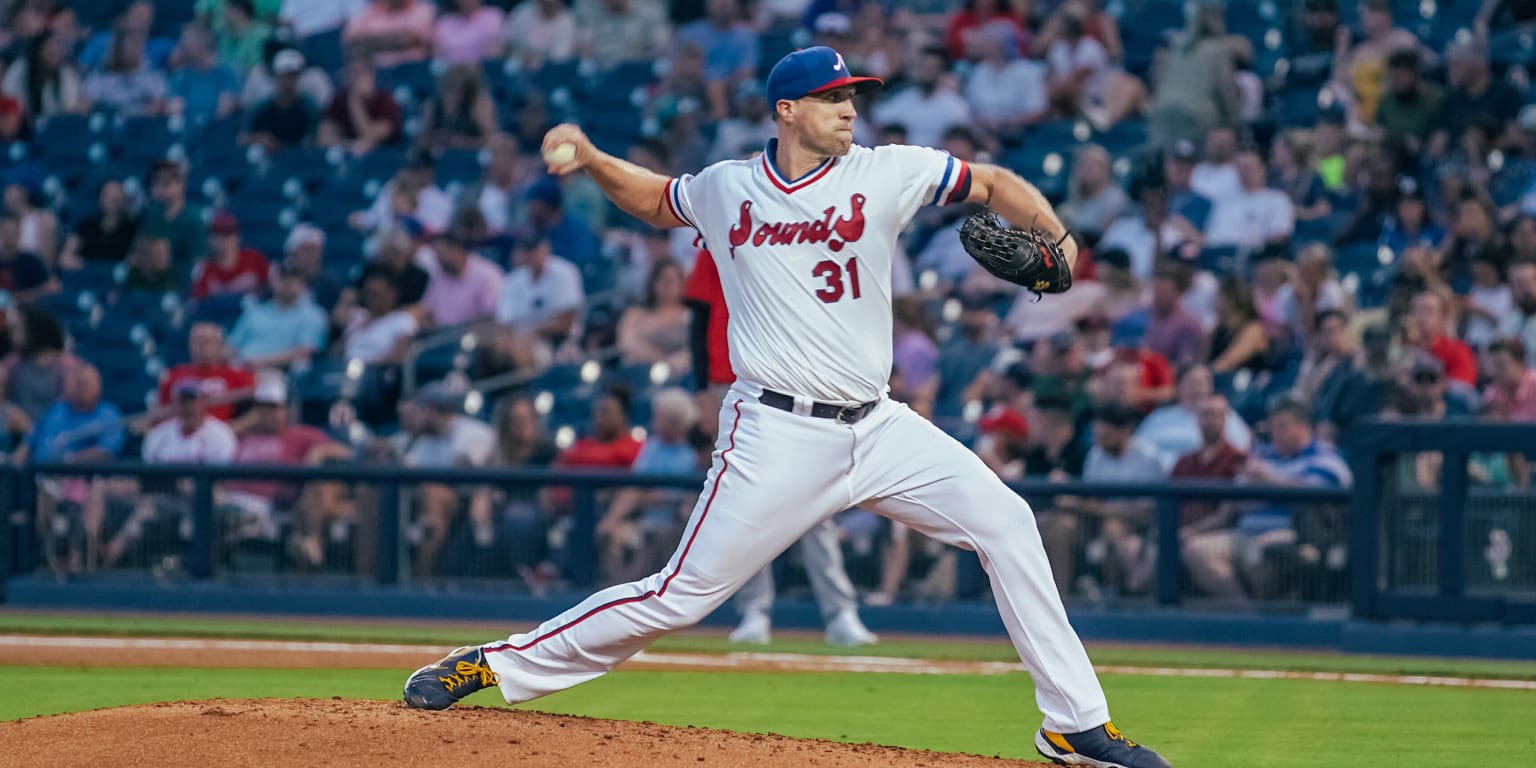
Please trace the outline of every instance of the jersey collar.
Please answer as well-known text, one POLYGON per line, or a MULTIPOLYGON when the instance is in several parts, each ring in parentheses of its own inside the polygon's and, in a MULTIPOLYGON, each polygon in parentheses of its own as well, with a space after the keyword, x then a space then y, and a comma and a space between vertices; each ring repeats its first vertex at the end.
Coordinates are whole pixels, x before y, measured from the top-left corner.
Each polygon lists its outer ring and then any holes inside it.
POLYGON ((833 157, 827 159, 798 179, 791 180, 784 176, 777 167, 773 159, 776 155, 777 138, 770 138, 761 157, 761 164, 770 181, 782 192, 789 194, 809 186, 825 176, 828 171, 835 165, 837 158, 833 157))

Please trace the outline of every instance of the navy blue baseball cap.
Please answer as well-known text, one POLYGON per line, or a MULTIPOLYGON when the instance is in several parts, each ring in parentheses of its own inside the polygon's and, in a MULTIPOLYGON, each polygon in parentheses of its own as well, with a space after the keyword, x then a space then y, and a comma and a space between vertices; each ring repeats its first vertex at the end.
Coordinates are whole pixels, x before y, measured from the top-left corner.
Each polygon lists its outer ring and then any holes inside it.
POLYGON ((796 51, 785 56, 773 67, 767 79, 766 90, 769 103, 774 104, 781 100, 795 100, 813 94, 848 85, 854 85, 857 93, 864 93, 880 87, 884 82, 877 77, 852 77, 842 56, 830 47, 818 46, 796 51))

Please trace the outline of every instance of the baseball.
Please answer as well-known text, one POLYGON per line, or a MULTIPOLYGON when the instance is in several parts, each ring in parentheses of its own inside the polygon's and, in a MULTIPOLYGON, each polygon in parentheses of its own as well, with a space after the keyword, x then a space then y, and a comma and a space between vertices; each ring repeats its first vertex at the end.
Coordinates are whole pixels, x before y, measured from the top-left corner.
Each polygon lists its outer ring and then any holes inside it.
POLYGON ((561 143, 543 154, 543 158, 548 164, 557 166, 569 163, 575 159, 576 155, 576 149, 574 145, 570 143, 561 143))

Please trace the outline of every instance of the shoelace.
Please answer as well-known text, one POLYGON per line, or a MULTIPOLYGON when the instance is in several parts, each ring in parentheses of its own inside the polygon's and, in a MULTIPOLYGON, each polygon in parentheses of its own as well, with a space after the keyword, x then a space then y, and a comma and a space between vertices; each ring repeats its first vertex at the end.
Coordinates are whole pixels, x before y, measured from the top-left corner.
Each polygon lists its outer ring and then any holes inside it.
POLYGON ((456 663, 453 673, 439 678, 450 693, 459 687, 477 682, 481 688, 499 684, 499 675, 492 670, 488 665, 461 660, 456 663))
POLYGON ((1137 744, 1124 736, 1112 723, 1107 723, 1104 727, 1107 735, 1113 740, 1123 741, 1129 748, 1136 748, 1137 744))

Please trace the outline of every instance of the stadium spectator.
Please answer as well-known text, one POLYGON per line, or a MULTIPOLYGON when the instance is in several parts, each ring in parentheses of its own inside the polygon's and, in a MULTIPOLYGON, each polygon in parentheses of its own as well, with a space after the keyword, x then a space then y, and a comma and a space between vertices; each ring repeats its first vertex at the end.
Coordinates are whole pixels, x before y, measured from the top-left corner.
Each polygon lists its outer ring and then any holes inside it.
POLYGON ((600 0, 600 2, 578 4, 576 10, 578 49, 581 58, 593 60, 600 68, 607 68, 624 61, 650 60, 664 57, 672 32, 661 4, 631 0, 600 0))
MULTIPOLYGON (((322 535, 334 524, 352 518, 354 511, 341 485, 327 480, 303 485, 271 480, 245 480, 221 484, 217 490, 217 505, 237 512, 227 524, 237 528, 230 535, 273 541, 280 535, 275 513, 291 509, 297 522, 296 547, 310 568, 323 565, 322 535)), ((264 375, 254 390, 250 424, 240 435, 231 463, 238 465, 273 466, 313 466, 351 458, 353 452, 316 427, 291 422, 287 383, 281 375, 264 375)))
POLYGON ((907 142, 917 146, 939 147, 946 131, 955 126, 971 124, 972 120, 970 105, 958 91, 946 68, 945 54, 943 48, 929 48, 909 61, 906 80, 909 84, 877 102, 871 111, 872 118, 880 125, 894 124, 902 126, 907 131, 907 142))
POLYGON ((243 76, 257 67, 263 58, 264 47, 272 33, 272 28, 268 21, 258 17, 252 0, 227 0, 222 4, 223 10, 222 19, 215 23, 217 57, 238 74, 243 76))
POLYGON ((0 288, 8 292, 17 302, 28 303, 42 296, 59 291, 58 282, 52 277, 47 266, 37 254, 21 248, 22 231, 21 222, 9 208, 0 212, 0 288))
POLYGON ((1394 214, 1384 221, 1379 242, 1399 255, 1411 248, 1424 248, 1438 250, 1446 235, 1445 230, 1431 218, 1421 185, 1413 177, 1404 176, 1397 180, 1394 214))
MULTIPOLYGON (((1247 511, 1237 520, 1239 562, 1243 564, 1244 579, 1256 596, 1273 596, 1281 589, 1318 584, 1322 579, 1311 574, 1341 570, 1345 561, 1343 518, 1341 511, 1325 505, 1290 508, 1269 505, 1247 511), (1292 570, 1286 571, 1285 558, 1268 554, 1276 550, 1293 558, 1292 570)), ((1268 411, 1270 443, 1256 447, 1238 480, 1256 484, 1333 488, 1347 488, 1354 482, 1348 464, 1332 445, 1316 437, 1308 404, 1294 398, 1281 396, 1272 402, 1268 411)))
POLYGON ((416 315, 408 309, 402 308, 395 282, 381 272, 364 277, 359 290, 361 306, 352 307, 341 341, 343 356, 346 360, 359 360, 368 365, 401 362, 412 339, 420 327, 416 315))
POLYGON ((427 104, 418 141, 421 146, 451 148, 479 148, 498 131, 494 105, 486 88, 481 70, 477 65, 459 64, 448 68, 439 79, 435 95, 427 104))
POLYGON ((342 319, 336 324, 345 326, 350 319, 351 310, 356 307, 365 282, 372 277, 380 277, 390 284, 400 306, 410 307, 419 303, 424 295, 430 281, 430 274, 412 260, 416 252, 416 243, 403 231, 395 230, 382 236, 376 258, 366 263, 355 285, 343 290, 333 310, 333 322, 337 321, 337 313, 341 313, 342 319))
POLYGON ((424 61, 431 56, 434 37, 435 7, 423 0, 369 0, 362 10, 351 17, 343 30, 342 41, 351 51, 370 56, 376 65, 382 68, 409 62, 424 61))
POLYGON ((128 270, 121 287, 126 291, 145 293, 167 293, 178 292, 183 289, 182 273, 176 267, 173 261, 170 239, 141 231, 136 239, 127 259, 128 270))
POLYGON ((1199 154, 1193 141, 1182 139, 1174 142, 1164 157, 1162 166, 1163 178, 1168 187, 1170 196, 1169 205, 1172 213, 1182 217, 1197 230, 1204 230, 1212 204, 1210 199, 1192 187, 1193 176, 1199 154))
POLYGON ((1045 68, 1041 63, 1017 56, 1020 37, 1016 25, 995 21, 969 31, 968 57, 976 60, 966 77, 965 94, 977 125, 1003 138, 1020 137, 1024 128, 1046 119, 1050 115, 1045 68))
MULTIPOLYGON (((18 465, 33 462, 60 462, 74 464, 111 461, 121 452, 125 438, 124 421, 116 406, 101 401, 101 377, 96 368, 87 362, 70 368, 62 396, 45 411, 27 438, 9 458, 18 465)), ((65 570, 78 571, 83 567, 92 568, 99 546, 105 506, 104 485, 85 477, 54 477, 38 479, 37 494, 39 520, 54 524, 61 501, 80 506, 80 522, 85 536, 84 547, 78 546, 72 536, 65 570)), ((55 548, 49 547, 50 560, 55 548)))
MULTIPOLYGON (((1023 455, 1023 473, 1030 478, 1043 478, 1053 483, 1065 483, 1082 477, 1088 449, 1084 440, 1079 439, 1075 409, 1072 401, 1056 396, 1040 396, 1035 398, 1033 409, 1029 415, 1030 439, 1023 455)), ((1080 531, 1084 528, 1076 513, 1069 510, 1073 503, 1069 501, 1056 507, 1037 510, 1036 518, 1058 588, 1063 595, 1069 593, 1075 572, 1080 531)))
POLYGON ((304 56, 295 50, 285 50, 275 55, 272 66, 276 81, 272 97, 254 107, 243 141, 263 147, 269 153, 308 143, 313 137, 319 118, 317 107, 300 89, 300 78, 305 69, 304 56))
MULTIPOLYGON (((499 487, 472 495, 469 513, 472 540, 477 544, 488 541, 501 555, 487 570, 494 570, 498 561, 509 560, 531 589, 545 589, 548 580, 545 562, 548 546, 547 519, 538 503, 539 493, 535 488, 499 487)), ((492 419, 496 445, 489 465, 504 468, 547 468, 556 458, 558 450, 548 435, 546 426, 532 400, 525 397, 503 397, 498 402, 492 419)))
POLYGON ((1472 279, 1472 263, 1481 260, 1490 260, 1497 264, 1507 263, 1510 257, 1509 245, 1503 234, 1496 229, 1496 213, 1491 202, 1481 193, 1469 189, 1456 201, 1452 226, 1447 239, 1442 243, 1438 259, 1437 277, 1458 292, 1466 292, 1472 279))
POLYGON ((1438 292, 1426 290, 1413 297, 1408 324, 1411 342, 1426 351, 1441 363, 1446 374, 1453 380, 1469 386, 1475 386, 1477 382, 1477 364, 1475 356, 1467 345, 1448 333, 1451 323, 1445 297, 1438 292))
MULTIPOLYGON (((463 414, 463 393, 441 382, 434 382, 422 388, 413 399, 400 405, 400 421, 410 440, 403 458, 404 466, 416 468, 484 467, 488 465, 495 451, 495 433, 489 425, 463 414)), ((421 505, 418 529, 421 533, 415 565, 424 575, 439 575, 437 563, 464 500, 465 490, 442 484, 428 483, 421 486, 421 505)), ((468 492, 471 497, 484 491, 476 490, 468 492)))
POLYGON ((1502 264, 1485 255, 1471 264, 1472 284, 1465 296, 1458 297, 1463 321, 1463 327, 1460 337, 1474 350, 1486 350, 1498 337, 1498 326, 1502 319, 1514 312, 1513 294, 1503 272, 1502 264))
POLYGON ((312 302, 322 308, 334 307, 344 289, 341 280, 323 270, 325 253, 326 237, 324 230, 314 224, 301 224, 293 227, 285 241, 281 266, 289 271, 303 283, 312 302))
POLYGON ((997 0, 967 0, 960 9, 949 19, 945 32, 946 52, 951 59, 977 58, 976 53, 985 44, 980 41, 986 38, 1009 40, 1008 59, 1018 58, 1022 51, 1029 51, 1028 34, 1013 8, 997 0))
POLYGON ((1111 42, 1118 47, 1118 34, 1106 34, 1105 30, 1113 23, 1110 16, 1092 9, 1087 2, 1064 3, 1042 29, 1034 44, 1036 51, 1044 49, 1044 58, 1048 66, 1051 100, 1058 114, 1069 119, 1081 114, 1101 130, 1105 130, 1129 115, 1142 110, 1146 100, 1146 90, 1139 80, 1116 67, 1108 47, 1111 42), (1101 26, 1090 30, 1090 23, 1101 26))
POLYGON ((325 312, 310 299, 304 279, 294 266, 285 262, 273 268, 272 296, 268 300, 248 306, 242 313, 230 334, 229 343, 237 363, 251 369, 279 368, 285 369, 298 362, 308 362, 315 353, 325 349, 328 326, 325 312))
MULTIPOLYGON (((1239 146, 1236 132, 1232 127, 1218 127, 1210 129, 1205 135, 1204 148, 1200 161, 1190 170, 1188 187, 1214 204, 1232 194, 1240 192, 1244 186, 1236 163, 1239 146)), ((1170 184, 1177 186, 1170 178, 1170 184)))
MULTIPOLYGON (((1170 457, 1181 457, 1200 450, 1202 444, 1200 418, 1203 406, 1215 391, 1212 373, 1205 366, 1196 364, 1184 368, 1179 374, 1176 385, 1176 401, 1153 411, 1142 421, 1134 434, 1137 438, 1170 457)), ((1247 451, 1252 442, 1252 434, 1248 426, 1234 410, 1223 418, 1223 440, 1240 451, 1247 451)))
MULTIPOLYGON (((1151 546, 1146 546, 1150 507, 1143 501, 1099 501, 1077 500, 1076 505, 1084 512, 1101 518, 1098 535, 1088 545, 1088 560, 1103 569, 1103 581, 1096 584, 1090 581, 1084 585, 1090 599, 1103 586, 1138 594, 1149 586, 1155 561, 1151 546)), ((1156 448, 1133 435, 1141 414, 1137 409, 1118 404, 1107 404, 1096 409, 1093 418, 1093 445, 1084 461, 1083 480, 1090 482, 1157 482, 1168 476, 1172 461, 1156 448)))
POLYGON ((1020 479, 1025 473, 1025 455, 1031 444, 1031 429, 1030 416, 1034 411, 1034 400, 1031 388, 1033 376, 1027 363, 1020 361, 1012 364, 999 375, 989 376, 985 384, 986 393, 990 406, 976 421, 978 436, 974 448, 979 458, 1001 478, 1011 481, 1020 479))
POLYGON ((291 29, 300 42, 337 45, 340 38, 321 37, 325 35, 339 35, 344 25, 362 6, 364 0, 282 0, 279 18, 283 25, 291 29))
POLYGON ((1161 355, 1176 367, 1199 361, 1205 349, 1206 335, 1199 319, 1183 307, 1182 299, 1191 287, 1191 275, 1188 266, 1175 262, 1165 262, 1158 266, 1152 283, 1150 304, 1145 311, 1145 331, 1141 341, 1143 347, 1161 355))
POLYGON ((51 30, 44 30, 27 44, 25 56, 6 69, 0 88, 5 95, 17 100, 30 120, 59 114, 85 111, 91 105, 85 95, 83 81, 78 71, 68 58, 67 43, 51 30))
POLYGON ((1489 63, 1486 43, 1474 39, 1458 40, 1448 45, 1446 58, 1447 84, 1436 125, 1429 144, 1429 154, 1434 157, 1442 156, 1451 146, 1452 141, 1459 139, 1469 126, 1486 125, 1504 126, 1516 117, 1523 101, 1519 91, 1508 83, 1494 77, 1489 63))
POLYGON ((259 251, 243 247, 240 238, 238 220, 227 211, 216 214, 209 226, 209 254, 194 270, 192 293, 194 299, 231 295, 255 295, 266 291, 269 276, 270 266, 267 260, 259 251))
POLYGON ((1314 148, 1310 135, 1306 131, 1292 130, 1277 135, 1272 143, 1268 176, 1270 186, 1285 193, 1294 207, 1296 220, 1308 221, 1327 217, 1333 213, 1333 207, 1326 186, 1314 168, 1313 154, 1314 148))
POLYGON ((1092 406, 1092 400, 1088 392, 1088 385, 1095 371, 1087 365, 1085 341, 1074 331, 1058 332, 1035 343, 1030 357, 1031 369, 1035 376, 1033 389, 1037 399, 1057 397, 1071 402, 1075 416, 1085 416, 1092 406))
POLYGON ((418 148, 411 151, 407 158, 406 163, 380 191, 373 204, 368 209, 354 213, 348 221, 354 228, 367 233, 381 233, 395 229, 413 230, 415 234, 441 232, 449 226, 454 212, 454 200, 436 183, 434 160, 429 150, 418 148))
MULTIPOLYGON (((1180 508, 1179 537, 1182 563, 1196 585, 1212 597, 1241 602, 1246 597, 1236 574, 1234 546, 1236 534, 1229 506, 1207 502, 1186 502, 1180 508)), ((1242 473, 1248 462, 1247 449, 1235 446, 1228 437, 1231 432, 1229 422, 1235 415, 1224 395, 1205 394, 1197 404, 1197 425, 1200 441, 1197 448, 1183 455, 1174 466, 1170 478, 1179 479, 1233 480, 1242 473)))
POLYGON ((517 4, 507 15, 502 34, 507 56, 521 62, 524 67, 536 68, 547 62, 561 62, 573 59, 576 55, 578 34, 575 15, 568 9, 564 0, 533 0, 517 4))
POLYGON ((1241 103, 1235 69, 1235 50, 1227 38, 1223 4, 1196 4, 1186 16, 1186 27, 1180 38, 1163 52, 1154 83, 1148 117, 1149 139, 1156 146, 1166 147, 1181 139, 1191 140, 1202 137, 1213 127, 1235 125, 1240 117, 1241 103))
POLYGON ((37 307, 24 306, 13 309, 7 319, 10 341, 10 351, 0 362, 0 392, 4 392, 4 402, 26 416, 26 425, 34 424, 63 393, 66 381, 71 371, 80 364, 79 360, 66 350, 66 336, 58 322, 47 312, 37 307))
POLYGON ((893 388, 893 393, 899 390, 900 398, 919 413, 931 416, 934 392, 937 385, 936 372, 938 349, 936 342, 936 331, 919 298, 907 296, 894 298, 893 303, 893 326, 894 330, 893 365, 902 386, 893 388))
POLYGON ((239 107, 240 78, 229 66, 220 62, 215 54, 213 33, 202 24, 192 23, 183 29, 179 45, 173 57, 173 68, 168 78, 169 91, 174 100, 169 111, 181 114, 193 126, 203 125, 214 119, 227 117, 239 107))
POLYGON ((1213 246, 1236 246, 1243 249, 1256 250, 1270 243, 1284 242, 1289 239, 1294 230, 1296 215, 1291 200, 1285 193, 1268 187, 1264 162, 1257 146, 1247 145, 1235 156, 1241 186, 1235 190, 1227 190, 1218 196, 1213 195, 1214 204, 1205 229, 1207 244, 1213 246))
POLYGON ((1332 251, 1325 245, 1314 243, 1301 248, 1295 255, 1295 269, 1292 278, 1278 289, 1276 300, 1276 306, 1286 333, 1296 342, 1309 339, 1314 329, 1314 322, 1319 313, 1332 310, 1347 311, 1352 310, 1352 296, 1343 284, 1334 268, 1332 251))
POLYGON ((1375 122, 1379 103, 1387 82, 1388 60, 1392 53, 1401 49, 1416 50, 1422 46, 1416 37, 1408 30, 1395 26, 1389 0, 1362 0, 1360 7, 1360 18, 1364 39, 1353 43, 1352 31, 1342 24, 1337 30, 1334 69, 1334 85, 1352 100, 1357 121, 1369 124, 1375 122))
POLYGON ((443 328, 474 323, 489 319, 496 313, 504 276, 500 268, 482 256, 470 250, 468 237, 462 231, 450 231, 436 237, 432 246, 436 256, 435 269, 429 270, 430 278, 421 302, 423 319, 428 326, 443 328))
POLYGON ((1527 365, 1527 351, 1520 340, 1512 338, 1495 341, 1487 350, 1489 380, 1483 394, 1483 413, 1493 419, 1511 422, 1536 422, 1536 370, 1527 365))
POLYGON ((1117 218, 1105 228, 1094 250, 1101 252, 1116 249, 1124 251, 1128 257, 1128 269, 1137 280, 1145 281, 1153 278, 1157 261, 1182 246, 1185 242, 1196 241, 1201 235, 1185 218, 1170 211, 1171 191, 1164 185, 1148 183, 1141 185, 1139 192, 1139 208, 1129 211, 1117 218))
POLYGON ((1439 420, 1449 417, 1463 417, 1478 414, 1477 391, 1470 386, 1458 384, 1448 378, 1445 367, 1440 360, 1419 350, 1411 354, 1408 365, 1402 369, 1396 398, 1392 405, 1397 414, 1439 420))
POLYGON ((714 142, 709 153, 708 162, 712 163, 741 157, 746 150, 757 151, 776 135, 777 128, 763 88, 756 80, 748 79, 741 82, 734 90, 732 115, 718 123, 714 142))
MULTIPOLYGON (((655 262, 651 269, 643 302, 626 308, 620 319, 617 334, 617 346, 623 365, 666 363, 670 371, 675 374, 687 371, 690 366, 690 351, 688 347, 688 331, 689 311, 684 302, 685 276, 680 265, 668 258, 655 262)), ((533 265, 529 264, 525 273, 529 288, 520 287, 510 290, 519 291, 529 290, 540 278, 533 275, 533 265)), ((547 261, 542 269, 547 271, 550 266, 547 261)))
POLYGON ((1519 339, 1525 346, 1528 366, 1536 368, 1536 261, 1523 260, 1512 263, 1508 270, 1508 279, 1514 303, 1514 311, 1505 315, 1501 323, 1500 330, 1502 336, 1519 339))
MULTIPOLYGON (((287 51, 303 54, 291 46, 276 40, 270 40, 264 49, 261 64, 247 73, 239 102, 248 108, 261 104, 272 98, 275 93, 279 77, 274 69, 278 56, 287 51)), ((306 65, 298 76, 298 90, 314 105, 329 105, 334 95, 335 87, 328 72, 306 61, 306 65)))
POLYGON ((487 139, 486 148, 489 161, 480 180, 467 186, 461 193, 457 203, 458 210, 473 208, 481 214, 490 233, 495 236, 505 235, 526 218, 524 195, 527 175, 517 139, 509 134, 499 132, 487 139))
POLYGON ((979 399, 981 378, 1000 349, 995 335, 999 320, 988 303, 982 300, 963 300, 955 331, 941 342, 936 365, 936 382, 933 413, 936 419, 941 420, 959 417, 966 402, 979 399))
POLYGON ((175 385, 190 381, 197 384, 207 400, 208 413, 225 422, 232 418, 235 404, 248 399, 255 384, 254 374, 250 371, 228 363, 228 350, 223 330, 214 323, 195 323, 189 331, 188 340, 189 363, 174 366, 164 373, 159 384, 158 402, 162 407, 172 405, 175 385))
MULTIPOLYGON (((174 415, 149 431, 142 444, 142 461, 147 464, 186 464, 223 465, 231 462, 237 450, 238 440, 232 428, 211 413, 207 395, 193 379, 176 382, 171 393, 174 399, 174 415)), ((112 567, 140 539, 145 525, 167 511, 180 519, 188 512, 186 502, 190 488, 183 482, 175 486, 177 493, 158 492, 137 494, 133 512, 103 548, 103 566, 112 567)))
POLYGON ((1095 239, 1130 207, 1127 194, 1114 179, 1110 155, 1100 146, 1090 144, 1081 146, 1075 150, 1067 197, 1058 210, 1062 220, 1076 232, 1082 233, 1091 239, 1095 239))
POLYGON ((585 299, 580 271, 568 261, 552 254, 547 239, 525 236, 518 240, 514 257, 516 266, 503 283, 495 314, 496 321, 507 328, 507 333, 499 334, 497 354, 519 369, 539 369, 548 364, 559 349, 578 338, 585 299))
POLYGON ((479 64, 482 60, 500 58, 503 50, 501 35, 506 13, 500 8, 486 5, 484 0, 455 0, 441 4, 444 8, 435 22, 433 37, 433 58, 448 64, 479 64), (455 10, 445 10, 451 4, 455 10))
POLYGON ((1214 374, 1221 374, 1242 370, 1257 372, 1268 367, 1270 343, 1254 304, 1250 285, 1236 276, 1228 275, 1222 279, 1218 305, 1218 321, 1208 341, 1207 362, 1214 374))
MULTIPOLYGON (((1349 336, 1349 318, 1340 308, 1321 309, 1314 314, 1311 326, 1307 335, 1307 343, 1292 391, 1298 398, 1315 404, 1324 386, 1337 373, 1350 367, 1353 351, 1349 336)), ((1318 412, 1314 409, 1314 418, 1318 419, 1318 412)))
POLYGON ((164 75, 152 67, 145 59, 146 36, 142 32, 120 28, 114 31, 110 48, 101 68, 88 74, 84 83, 84 95, 94 106, 107 108, 120 114, 133 116, 162 114, 166 110, 170 93, 164 75))
MULTIPOLYGON (((670 488, 624 488, 616 491, 596 527, 604 578, 615 583, 633 580, 663 564, 674 548, 697 497, 689 491, 670 488)), ((689 438, 700 418, 693 398, 680 388, 666 388, 652 394, 652 421, 650 431, 630 467, 634 473, 653 475, 692 475, 698 472, 699 457, 689 438)))
POLYGON ((1442 93, 1440 87, 1423 79, 1419 52, 1413 48, 1399 48, 1387 56, 1386 92, 1382 96, 1375 119, 1387 141, 1401 142, 1412 151, 1418 150, 1435 129, 1440 116, 1442 93))
POLYGON ((110 178, 100 183, 97 210, 78 220, 73 231, 67 236, 60 252, 59 265, 61 269, 78 269, 85 263, 120 263, 126 260, 135 238, 139 224, 138 217, 131 212, 121 179, 110 178))
POLYGON ((627 388, 615 386, 607 389, 593 400, 592 406, 591 435, 577 439, 570 447, 561 452, 554 465, 558 467, 576 467, 630 469, 643 446, 631 433, 629 417, 632 396, 627 388))
POLYGON ((207 247, 207 227, 198 208, 187 202, 186 173, 182 166, 172 161, 160 161, 151 171, 151 204, 141 219, 139 233, 154 238, 163 238, 168 241, 171 266, 178 274, 189 274, 193 265, 202 259, 207 247))
POLYGON ((554 461, 559 451, 547 433, 547 428, 533 401, 525 397, 512 397, 499 400, 493 421, 496 431, 496 448, 493 458, 493 464, 500 467, 546 467, 554 461))
POLYGON ((37 202, 41 196, 41 191, 28 181, 17 179, 5 184, 3 201, 6 212, 18 221, 18 246, 20 250, 35 254, 51 269, 57 266, 58 246, 58 220, 53 211, 46 207, 38 207, 37 202))
POLYGON ((356 56, 348 60, 345 70, 345 85, 335 92, 318 127, 317 142, 322 146, 343 146, 355 156, 365 155, 377 146, 399 143, 402 137, 403 118, 400 107, 389 92, 378 87, 375 70, 371 61, 366 57, 356 56))
POLYGON ((552 178, 546 177, 534 183, 526 192, 528 223, 537 237, 548 241, 553 253, 577 266, 592 264, 599 256, 599 242, 588 226, 563 208, 563 194, 560 184, 552 178))
POLYGON ((745 22, 738 0, 705 0, 706 17, 683 25, 678 28, 674 42, 680 46, 693 45, 703 52, 705 61, 705 78, 709 88, 709 107, 713 119, 723 119, 729 115, 729 95, 737 82, 756 78, 759 64, 759 39, 755 30, 745 22))

